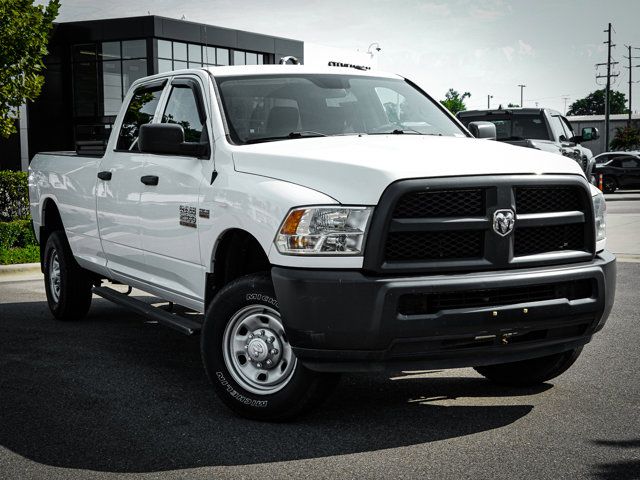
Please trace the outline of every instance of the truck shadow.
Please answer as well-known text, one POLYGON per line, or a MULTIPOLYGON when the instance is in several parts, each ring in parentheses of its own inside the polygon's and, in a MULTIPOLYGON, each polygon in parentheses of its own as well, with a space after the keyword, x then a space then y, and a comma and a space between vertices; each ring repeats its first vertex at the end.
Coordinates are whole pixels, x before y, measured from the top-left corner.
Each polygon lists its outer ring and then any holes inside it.
POLYGON ((0 305, 0 444, 27 459, 52 466, 113 472, 148 472, 222 465, 240 465, 313 458, 370 451, 426 443, 499 428, 519 420, 534 408, 525 400, 514 397, 544 392, 550 385, 528 390, 501 389, 477 377, 449 377, 389 379, 390 374, 346 375, 332 397, 316 411, 290 424, 269 424, 237 418, 217 400, 201 367, 198 338, 185 337, 157 325, 144 324, 141 318, 103 300, 95 300, 88 318, 80 323, 53 322, 44 302, 6 304, 0 305))

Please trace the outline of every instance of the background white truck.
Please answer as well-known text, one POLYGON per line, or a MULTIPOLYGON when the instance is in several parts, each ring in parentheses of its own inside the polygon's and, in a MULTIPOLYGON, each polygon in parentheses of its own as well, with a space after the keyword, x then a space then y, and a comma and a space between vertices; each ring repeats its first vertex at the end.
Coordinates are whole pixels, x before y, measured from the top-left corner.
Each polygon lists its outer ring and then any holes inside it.
MULTIPOLYGON (((605 250, 604 197, 588 183, 576 162, 556 155, 473 138, 463 126, 415 84, 398 76, 345 68, 312 69, 301 66, 224 67, 172 72, 135 81, 126 97, 104 155, 80 155, 74 152, 37 154, 30 167, 30 196, 34 227, 42 247, 42 265, 50 309, 58 320, 80 320, 89 310, 92 292, 124 305, 189 335, 200 331, 204 366, 221 399, 239 414, 265 421, 293 417, 323 399, 335 383, 336 373, 357 370, 472 366, 495 382, 522 386, 545 381, 565 371, 610 315, 615 289, 615 258, 605 250), (171 313, 103 285, 105 280, 131 286, 204 315, 171 313)), ((486 124, 469 125, 482 136, 495 135, 495 128, 486 124)))

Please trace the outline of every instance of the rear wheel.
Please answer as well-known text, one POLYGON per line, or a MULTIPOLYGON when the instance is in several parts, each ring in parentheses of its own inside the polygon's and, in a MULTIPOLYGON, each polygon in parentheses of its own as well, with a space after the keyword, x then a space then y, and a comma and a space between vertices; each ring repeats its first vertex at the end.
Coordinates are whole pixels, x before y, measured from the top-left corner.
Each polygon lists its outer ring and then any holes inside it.
POLYGON ((478 367, 474 367, 476 371, 493 382, 504 385, 524 387, 537 385, 543 383, 560 375, 570 368, 582 352, 582 346, 572 350, 548 356, 516 362, 478 367))
POLYGON ((88 275, 76 262, 71 251, 64 233, 60 231, 56 231, 49 236, 45 245, 44 260, 44 272, 46 296, 50 310, 55 317, 60 320, 78 320, 84 317, 90 308, 92 297, 92 282, 88 275))
POLYGON ((236 280, 223 288, 216 296, 207 310, 201 336, 201 352, 207 374, 221 400, 235 412, 245 417, 266 421, 281 421, 297 416, 318 404, 329 394, 337 379, 336 375, 314 372, 308 369, 298 362, 288 341, 280 315, 278 305, 270 278, 267 274, 254 274, 236 280))
POLYGON ((603 189, 605 193, 613 193, 617 190, 618 186, 617 182, 615 178, 610 176, 605 176, 603 180, 603 189))

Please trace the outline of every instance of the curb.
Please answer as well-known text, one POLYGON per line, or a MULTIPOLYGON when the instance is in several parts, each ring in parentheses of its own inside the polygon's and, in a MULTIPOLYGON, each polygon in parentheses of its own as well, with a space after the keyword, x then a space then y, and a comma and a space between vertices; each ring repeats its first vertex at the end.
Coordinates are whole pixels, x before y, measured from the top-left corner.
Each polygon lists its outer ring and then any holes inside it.
POLYGON ((636 254, 615 254, 617 262, 621 262, 636 263, 640 263, 640 255, 636 254))
POLYGON ((37 273, 41 273, 40 263, 28 263, 26 264, 0 265, 0 276, 16 274, 20 273, 23 274, 37 273))

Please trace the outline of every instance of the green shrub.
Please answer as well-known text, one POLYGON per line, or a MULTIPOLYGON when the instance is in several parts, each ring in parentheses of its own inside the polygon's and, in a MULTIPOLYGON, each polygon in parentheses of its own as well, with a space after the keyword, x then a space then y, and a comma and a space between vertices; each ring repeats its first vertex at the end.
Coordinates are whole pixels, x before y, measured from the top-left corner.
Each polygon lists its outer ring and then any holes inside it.
POLYGON ((0 248, 0 265, 6 265, 26 263, 38 263, 40 260, 40 251, 38 246, 31 245, 19 248, 12 248, 4 250, 0 248))
POLYGON ((15 220, 26 220, 30 218, 28 190, 28 175, 26 172, 6 171, 0 171, 0 222, 7 222, 15 220))
POLYGON ((10 222, 0 222, 0 250, 6 250, 12 248, 23 247, 37 245, 37 242, 30 221, 26 220, 18 220, 10 222))

